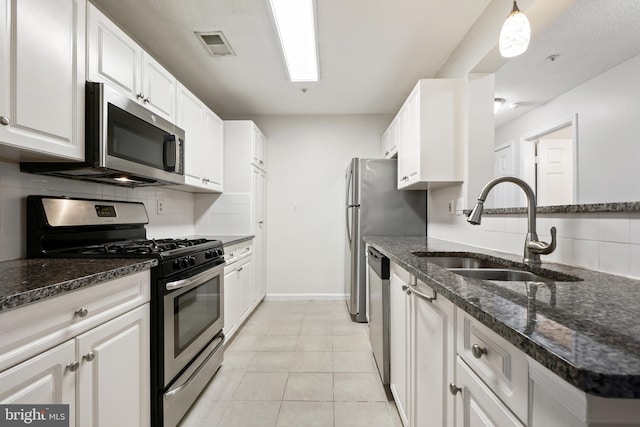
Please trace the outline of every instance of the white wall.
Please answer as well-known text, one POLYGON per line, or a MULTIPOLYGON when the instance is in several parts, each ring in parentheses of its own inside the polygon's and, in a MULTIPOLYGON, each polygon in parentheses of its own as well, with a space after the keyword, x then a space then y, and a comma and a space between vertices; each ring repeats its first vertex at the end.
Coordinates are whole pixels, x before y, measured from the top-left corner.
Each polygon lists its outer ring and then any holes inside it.
POLYGON ((99 184, 21 173, 18 164, 0 162, 0 261, 22 258, 26 257, 26 204, 25 199, 27 195, 44 195, 78 197, 127 201, 139 201, 145 204, 150 219, 147 227, 147 237, 158 238, 184 236, 193 234, 193 194, 174 190, 163 187, 136 188, 132 189, 122 187, 99 184), (162 200, 164 204, 164 215, 157 215, 156 200, 162 200))
MULTIPOLYGON (((578 114, 577 166, 578 170, 578 203, 640 201, 640 167, 640 146, 637 139, 640 134, 640 81, 640 56, 636 56, 567 92, 546 104, 512 121, 496 130, 496 146, 511 140, 519 141, 524 136, 534 135, 555 124, 570 119, 573 114, 578 114)), ((516 149, 516 155, 518 160, 520 150, 516 149)))
POLYGON ((267 137, 267 161, 268 165, 267 190, 267 291, 272 297, 284 294, 293 296, 300 295, 327 297, 340 297, 344 291, 344 174, 349 160, 354 157, 380 158, 380 137, 393 117, 386 115, 347 116, 260 116, 252 118, 267 137))

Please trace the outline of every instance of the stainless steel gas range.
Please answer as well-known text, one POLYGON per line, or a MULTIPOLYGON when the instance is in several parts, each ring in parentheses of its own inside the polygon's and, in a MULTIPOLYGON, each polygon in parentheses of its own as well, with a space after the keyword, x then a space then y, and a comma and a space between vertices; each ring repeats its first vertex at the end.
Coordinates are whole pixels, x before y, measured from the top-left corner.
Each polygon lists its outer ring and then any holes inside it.
POLYGON ((148 217, 143 203, 42 196, 28 196, 27 201, 27 256, 31 258, 54 257, 77 258, 156 258, 159 264, 151 270, 151 402, 153 426, 176 426, 223 362, 224 253, 221 241, 202 239, 147 239, 145 226, 148 222, 148 217))

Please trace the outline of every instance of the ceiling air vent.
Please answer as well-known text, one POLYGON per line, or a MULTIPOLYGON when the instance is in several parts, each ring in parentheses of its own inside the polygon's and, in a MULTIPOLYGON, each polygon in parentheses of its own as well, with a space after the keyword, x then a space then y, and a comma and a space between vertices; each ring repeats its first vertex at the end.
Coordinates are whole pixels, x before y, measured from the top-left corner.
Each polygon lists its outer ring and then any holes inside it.
POLYGON ((212 56, 235 56, 235 53, 231 47, 223 33, 220 31, 215 31, 211 32, 194 32, 202 42, 212 56))

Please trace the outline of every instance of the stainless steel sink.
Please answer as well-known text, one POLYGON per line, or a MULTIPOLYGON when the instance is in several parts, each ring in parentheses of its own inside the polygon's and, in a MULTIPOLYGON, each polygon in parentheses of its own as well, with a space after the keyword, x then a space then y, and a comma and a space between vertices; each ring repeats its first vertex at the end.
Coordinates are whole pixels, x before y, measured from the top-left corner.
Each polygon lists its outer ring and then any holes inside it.
POLYGON ((456 274, 475 279, 483 280, 502 281, 530 281, 545 282, 554 281, 558 279, 547 278, 527 271, 500 268, 502 269, 484 268, 453 268, 448 270, 456 274))
POLYGON ((458 255, 449 253, 440 253, 416 251, 411 253, 415 256, 423 258, 430 262, 440 266, 446 269, 452 273, 479 280, 500 281, 530 281, 547 282, 563 281, 582 281, 581 278, 564 273, 551 271, 546 275, 544 270, 533 273, 512 263, 502 263, 473 256, 473 254, 458 255))
POLYGON ((412 252, 413 255, 423 258, 430 262, 440 266, 446 269, 459 268, 473 268, 477 269, 488 268, 506 268, 505 264, 499 263, 484 259, 468 256, 440 255, 436 255, 426 252, 412 252))
POLYGON ((468 257, 446 256, 433 256, 431 257, 426 257, 426 260, 447 269, 458 268, 475 269, 498 268, 505 268, 505 265, 491 261, 482 259, 468 257))

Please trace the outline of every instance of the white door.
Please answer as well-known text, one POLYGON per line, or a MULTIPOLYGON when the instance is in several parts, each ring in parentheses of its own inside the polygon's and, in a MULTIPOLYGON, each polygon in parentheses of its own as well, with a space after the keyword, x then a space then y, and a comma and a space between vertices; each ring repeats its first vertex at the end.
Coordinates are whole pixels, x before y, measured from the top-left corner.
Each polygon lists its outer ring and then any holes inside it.
POLYGON ((538 155, 537 174, 537 202, 539 206, 574 204, 573 193, 573 145, 571 139, 540 139, 537 144, 538 155))
POLYGON ((97 327, 77 337, 78 359, 80 363, 78 389, 78 425, 84 427, 147 427, 150 423, 150 388, 149 384, 150 366, 150 355, 149 346, 150 326, 149 303, 142 306, 97 327))
MULTIPOLYGON (((515 185, 510 183, 503 183, 496 186, 488 196, 486 206, 496 208, 505 208, 518 206, 517 191, 519 191, 515 185)), ((509 143, 495 148, 494 154, 494 177, 505 176, 515 176, 514 148, 513 143, 509 143)))
POLYGON ((224 144, 223 133, 223 121, 214 113, 210 109, 205 109, 204 114, 203 145, 203 151, 201 154, 204 160, 204 168, 205 176, 210 180, 206 183, 212 190, 223 191, 224 144))
POLYGON ((159 114, 171 122, 175 122, 176 94, 176 79, 152 57, 143 51, 142 54, 142 82, 144 96, 141 100, 145 106, 159 114))
POLYGON ((234 264, 224 268, 224 274, 224 334, 229 338, 235 333, 239 319, 242 314, 240 310, 241 302, 241 290, 238 285, 238 277, 236 265, 234 264))

